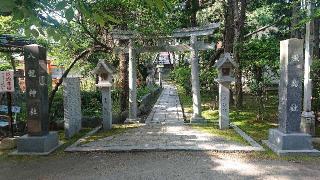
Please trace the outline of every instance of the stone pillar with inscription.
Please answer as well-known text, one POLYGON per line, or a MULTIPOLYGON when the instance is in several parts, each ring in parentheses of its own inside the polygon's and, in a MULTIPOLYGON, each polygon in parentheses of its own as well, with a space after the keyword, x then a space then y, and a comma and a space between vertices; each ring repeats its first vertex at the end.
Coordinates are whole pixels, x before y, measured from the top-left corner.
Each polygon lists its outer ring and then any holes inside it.
POLYGON ((21 137, 17 140, 17 153, 24 154, 47 154, 57 148, 59 144, 57 132, 49 132, 49 123, 48 100, 48 85, 47 83, 48 79, 47 66, 46 53, 46 49, 38 45, 32 44, 34 45, 28 45, 24 47, 25 74, 26 92, 27 116, 27 124, 28 134, 21 137))
POLYGON ((220 82, 219 85, 219 129, 228 129, 229 127, 230 120, 229 117, 229 108, 230 94, 229 85, 230 87, 230 82, 220 82))
POLYGON ((112 104, 111 91, 111 87, 102 87, 100 88, 101 90, 102 96, 102 100, 103 108, 102 106, 103 128, 104 130, 108 130, 112 129, 112 104))
POLYGON ((82 116, 81 111, 81 103, 80 82, 80 77, 73 77, 69 76, 69 77, 63 79, 63 85, 64 105, 64 120, 65 136, 66 138, 70 138, 80 131, 82 126, 81 125, 82 116))
POLYGON ((158 78, 159 81, 158 82, 160 87, 162 87, 163 71, 164 65, 163 64, 159 64, 158 66, 157 64, 158 72, 158 76, 159 80, 158 78))
POLYGON ((302 95, 302 81, 303 59, 303 40, 298 39, 293 39, 284 40, 280 42, 280 73, 279 96, 279 127, 276 129, 270 129, 268 141, 263 141, 267 146, 279 155, 302 154, 319 154, 319 151, 313 149, 311 136, 308 134, 300 132, 301 113, 302 95))

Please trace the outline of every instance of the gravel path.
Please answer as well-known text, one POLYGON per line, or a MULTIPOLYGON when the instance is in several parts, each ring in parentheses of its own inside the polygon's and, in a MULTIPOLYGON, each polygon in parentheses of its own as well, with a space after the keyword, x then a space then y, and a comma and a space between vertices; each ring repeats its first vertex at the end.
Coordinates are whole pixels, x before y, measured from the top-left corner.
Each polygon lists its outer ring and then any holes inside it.
POLYGON ((171 151, 169 152, 146 152, 124 153, 72 153, 59 156, 40 157, 36 159, 26 160, 23 161, 10 159, 0 161, 0 179, 6 180, 17 179, 57 179, 61 180, 102 179, 136 180, 145 179, 171 179, 188 179, 192 180, 217 179, 319 179, 320 171, 319 162, 302 162, 302 163, 282 161, 260 160, 245 160, 236 154, 227 154, 204 152, 180 152, 171 151))

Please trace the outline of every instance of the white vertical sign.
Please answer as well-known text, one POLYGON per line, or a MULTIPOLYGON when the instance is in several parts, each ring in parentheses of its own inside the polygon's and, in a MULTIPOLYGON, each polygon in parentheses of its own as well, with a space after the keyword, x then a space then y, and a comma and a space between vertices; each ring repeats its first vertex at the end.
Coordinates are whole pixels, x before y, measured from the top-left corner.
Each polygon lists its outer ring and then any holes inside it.
POLYGON ((12 71, 0 71, 0 92, 14 92, 14 72, 12 71))

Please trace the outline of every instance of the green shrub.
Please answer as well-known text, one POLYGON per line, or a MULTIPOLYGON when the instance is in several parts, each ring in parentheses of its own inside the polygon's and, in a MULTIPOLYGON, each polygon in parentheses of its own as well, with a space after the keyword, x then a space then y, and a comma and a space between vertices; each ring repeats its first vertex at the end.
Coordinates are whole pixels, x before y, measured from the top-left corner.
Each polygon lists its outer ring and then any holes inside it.
POLYGON ((176 83, 184 88, 187 94, 190 95, 191 93, 191 87, 192 89, 191 82, 191 71, 190 67, 182 66, 180 67, 178 67, 173 70, 170 75, 171 79, 175 81, 175 83, 176 83))
POLYGON ((320 60, 318 59, 314 59, 313 61, 312 68, 311 77, 313 81, 313 97, 312 106, 314 111, 316 112, 320 112, 320 76, 319 78, 320 70, 320 60))
POLYGON ((3 71, 12 70, 12 66, 10 64, 6 63, 0 63, 0 71, 3 71))
POLYGON ((140 100, 142 99, 142 97, 149 93, 150 93, 158 88, 158 85, 155 84, 151 86, 142 86, 137 89, 137 99, 140 100))
POLYGON ((96 117, 101 116, 102 109, 102 105, 101 92, 98 90, 94 91, 82 91, 81 94, 81 102, 82 114, 83 116, 96 117))
POLYGON ((218 83, 214 81, 217 77, 217 72, 216 68, 212 67, 204 69, 202 69, 200 71, 200 82, 201 92, 204 93, 217 93, 218 89, 218 83))
POLYGON ((64 115, 63 97, 63 92, 62 88, 60 89, 56 92, 56 93, 52 104, 50 118, 51 121, 56 121, 60 119, 63 119, 64 115))

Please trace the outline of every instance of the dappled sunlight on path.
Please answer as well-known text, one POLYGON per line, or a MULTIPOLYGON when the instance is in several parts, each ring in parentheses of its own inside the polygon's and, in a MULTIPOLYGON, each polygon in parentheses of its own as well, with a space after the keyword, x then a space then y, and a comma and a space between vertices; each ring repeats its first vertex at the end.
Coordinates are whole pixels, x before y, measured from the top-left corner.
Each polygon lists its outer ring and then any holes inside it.
POLYGON ((96 141, 81 145, 75 148, 74 151, 133 151, 156 150, 203 150, 226 151, 252 151, 257 150, 255 147, 244 145, 238 142, 234 142, 218 136, 197 130, 184 123, 183 115, 181 106, 177 92, 176 87, 172 85, 164 83, 164 89, 147 119, 145 124, 138 128, 128 130, 124 133, 100 139, 96 141))

